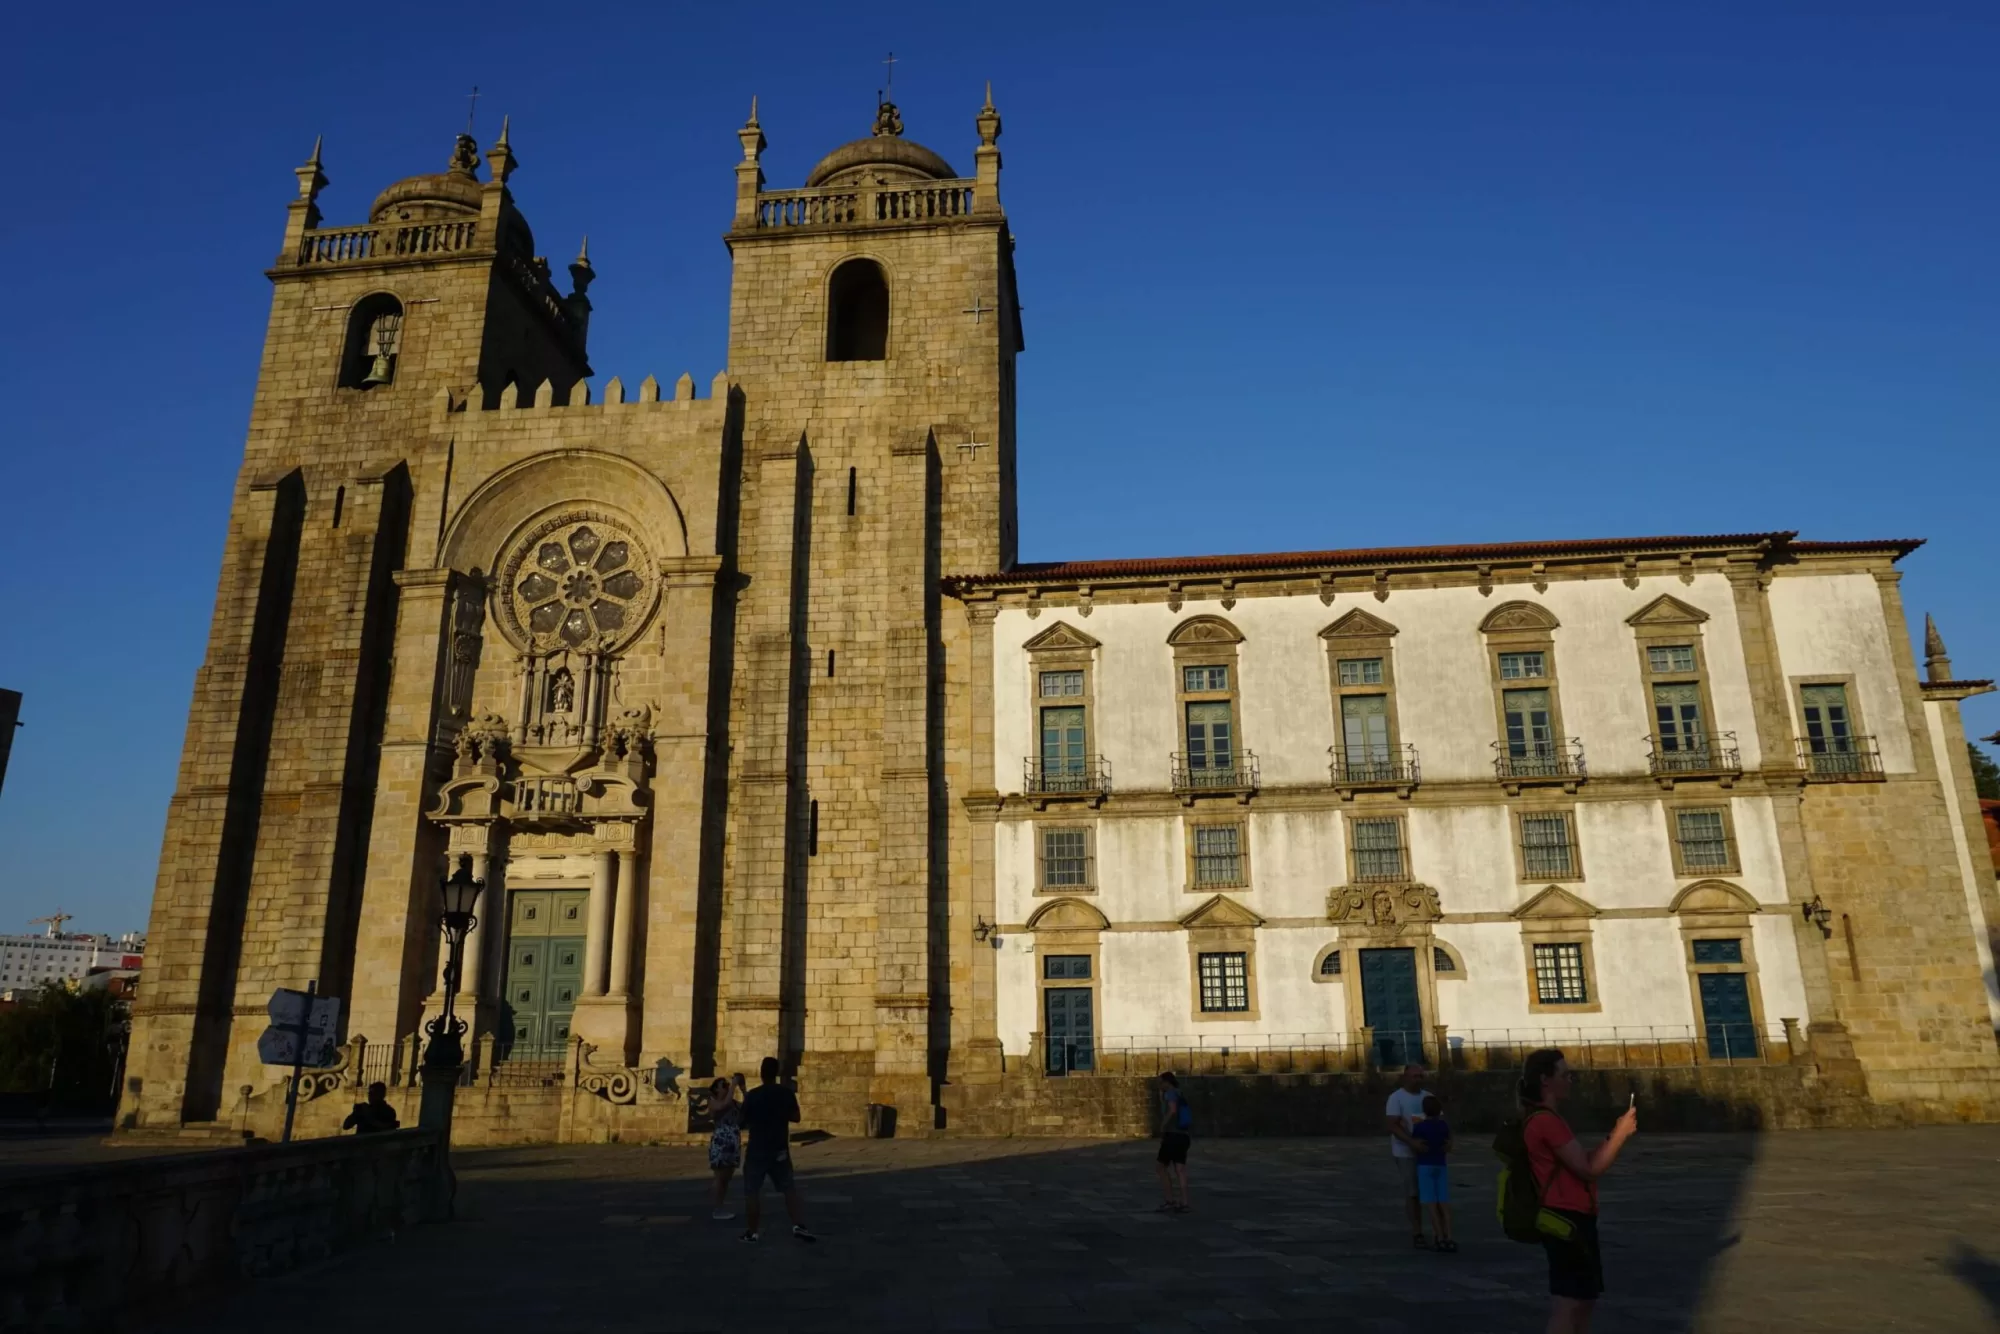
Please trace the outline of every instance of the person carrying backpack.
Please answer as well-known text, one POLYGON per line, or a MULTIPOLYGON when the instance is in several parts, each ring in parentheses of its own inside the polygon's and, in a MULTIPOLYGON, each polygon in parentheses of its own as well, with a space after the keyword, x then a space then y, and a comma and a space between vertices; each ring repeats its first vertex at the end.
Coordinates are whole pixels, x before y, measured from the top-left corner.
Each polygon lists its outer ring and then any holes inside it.
POLYGON ((1155 1166, 1163 1189, 1164 1201, 1155 1212, 1186 1213, 1191 1209, 1188 1194, 1186 1161, 1191 1141, 1192 1112, 1174 1074, 1167 1072, 1160 1074, 1162 1115, 1160 1127, 1160 1145, 1155 1166))
POLYGON ((1573 1076, 1560 1049, 1540 1049, 1528 1055, 1517 1091, 1523 1114, 1521 1120, 1502 1126, 1493 1148, 1505 1163, 1497 1192, 1500 1222, 1510 1240, 1541 1243, 1547 1255, 1552 1306, 1547 1334, 1585 1334, 1604 1286, 1598 1228, 1596 1181, 1612 1166, 1625 1142, 1637 1131, 1636 1108, 1629 1105, 1607 1139, 1587 1154, 1558 1110, 1571 1091, 1573 1076))

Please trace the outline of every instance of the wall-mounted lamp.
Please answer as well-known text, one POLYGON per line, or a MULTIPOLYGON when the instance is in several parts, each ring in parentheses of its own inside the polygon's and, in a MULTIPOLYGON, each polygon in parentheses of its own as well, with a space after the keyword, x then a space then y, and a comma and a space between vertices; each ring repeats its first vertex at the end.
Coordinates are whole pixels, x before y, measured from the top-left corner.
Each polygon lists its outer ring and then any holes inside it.
POLYGON ((1810 902, 1801 904, 1801 911, 1803 920, 1818 926, 1825 938, 1832 935, 1830 924, 1832 913, 1817 893, 1810 902))
POLYGON ((1001 947, 1001 937, 997 924, 989 923, 981 915, 976 921, 973 931, 974 940, 981 943, 990 943, 996 949, 1001 947))

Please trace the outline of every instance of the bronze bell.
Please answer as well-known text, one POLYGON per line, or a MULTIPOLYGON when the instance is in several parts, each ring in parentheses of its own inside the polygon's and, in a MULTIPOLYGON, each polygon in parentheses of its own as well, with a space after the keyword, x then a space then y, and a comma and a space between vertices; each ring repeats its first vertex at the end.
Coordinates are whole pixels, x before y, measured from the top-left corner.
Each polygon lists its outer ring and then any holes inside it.
POLYGON ((361 382, 365 388, 389 383, 393 380, 393 355, 385 352, 374 356, 370 370, 361 382))

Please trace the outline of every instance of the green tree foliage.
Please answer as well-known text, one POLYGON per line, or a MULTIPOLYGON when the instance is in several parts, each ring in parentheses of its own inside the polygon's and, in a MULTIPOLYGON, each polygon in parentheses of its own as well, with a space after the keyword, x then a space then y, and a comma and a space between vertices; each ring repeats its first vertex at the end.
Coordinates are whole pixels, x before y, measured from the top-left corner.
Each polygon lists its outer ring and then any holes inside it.
POLYGON ((11 1006, 0 1007, 0 1092, 43 1094, 49 1106, 69 1110, 107 1110, 115 1102, 114 1079, 125 1006, 103 990, 74 990, 60 982, 51 982, 11 1006))
POLYGON ((1968 751, 1978 797, 1990 800, 2000 800, 2000 765, 1982 751, 1978 746, 1968 742, 1968 751))

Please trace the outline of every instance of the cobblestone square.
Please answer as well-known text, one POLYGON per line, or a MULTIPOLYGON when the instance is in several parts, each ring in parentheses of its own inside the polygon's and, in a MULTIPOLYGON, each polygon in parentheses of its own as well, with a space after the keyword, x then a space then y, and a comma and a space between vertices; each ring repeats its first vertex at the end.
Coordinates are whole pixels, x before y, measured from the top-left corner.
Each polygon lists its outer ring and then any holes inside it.
MULTIPOLYGON (((1502 1238, 1492 1217, 1493 1164, 1482 1136, 1468 1136, 1452 1173, 1462 1251, 1449 1255, 1413 1250, 1402 1224, 1384 1144, 1356 1139, 1198 1140, 1190 1164, 1195 1213, 1157 1215, 1150 1142, 832 1139, 795 1150, 817 1246, 792 1241, 770 1196, 762 1242, 738 1242, 741 1225, 709 1220, 703 1151, 687 1147, 539 1147, 458 1153, 460 1222, 409 1232, 302 1273, 250 1285, 156 1327, 176 1331, 475 1329, 484 1331, 961 1330, 1540 1330, 1545 1303, 1541 1252, 1502 1238)), ((1608 1284, 1597 1327, 1609 1331, 1979 1331, 2000 1328, 2000 1127, 1637 1138, 1602 1191, 1608 1284)))

